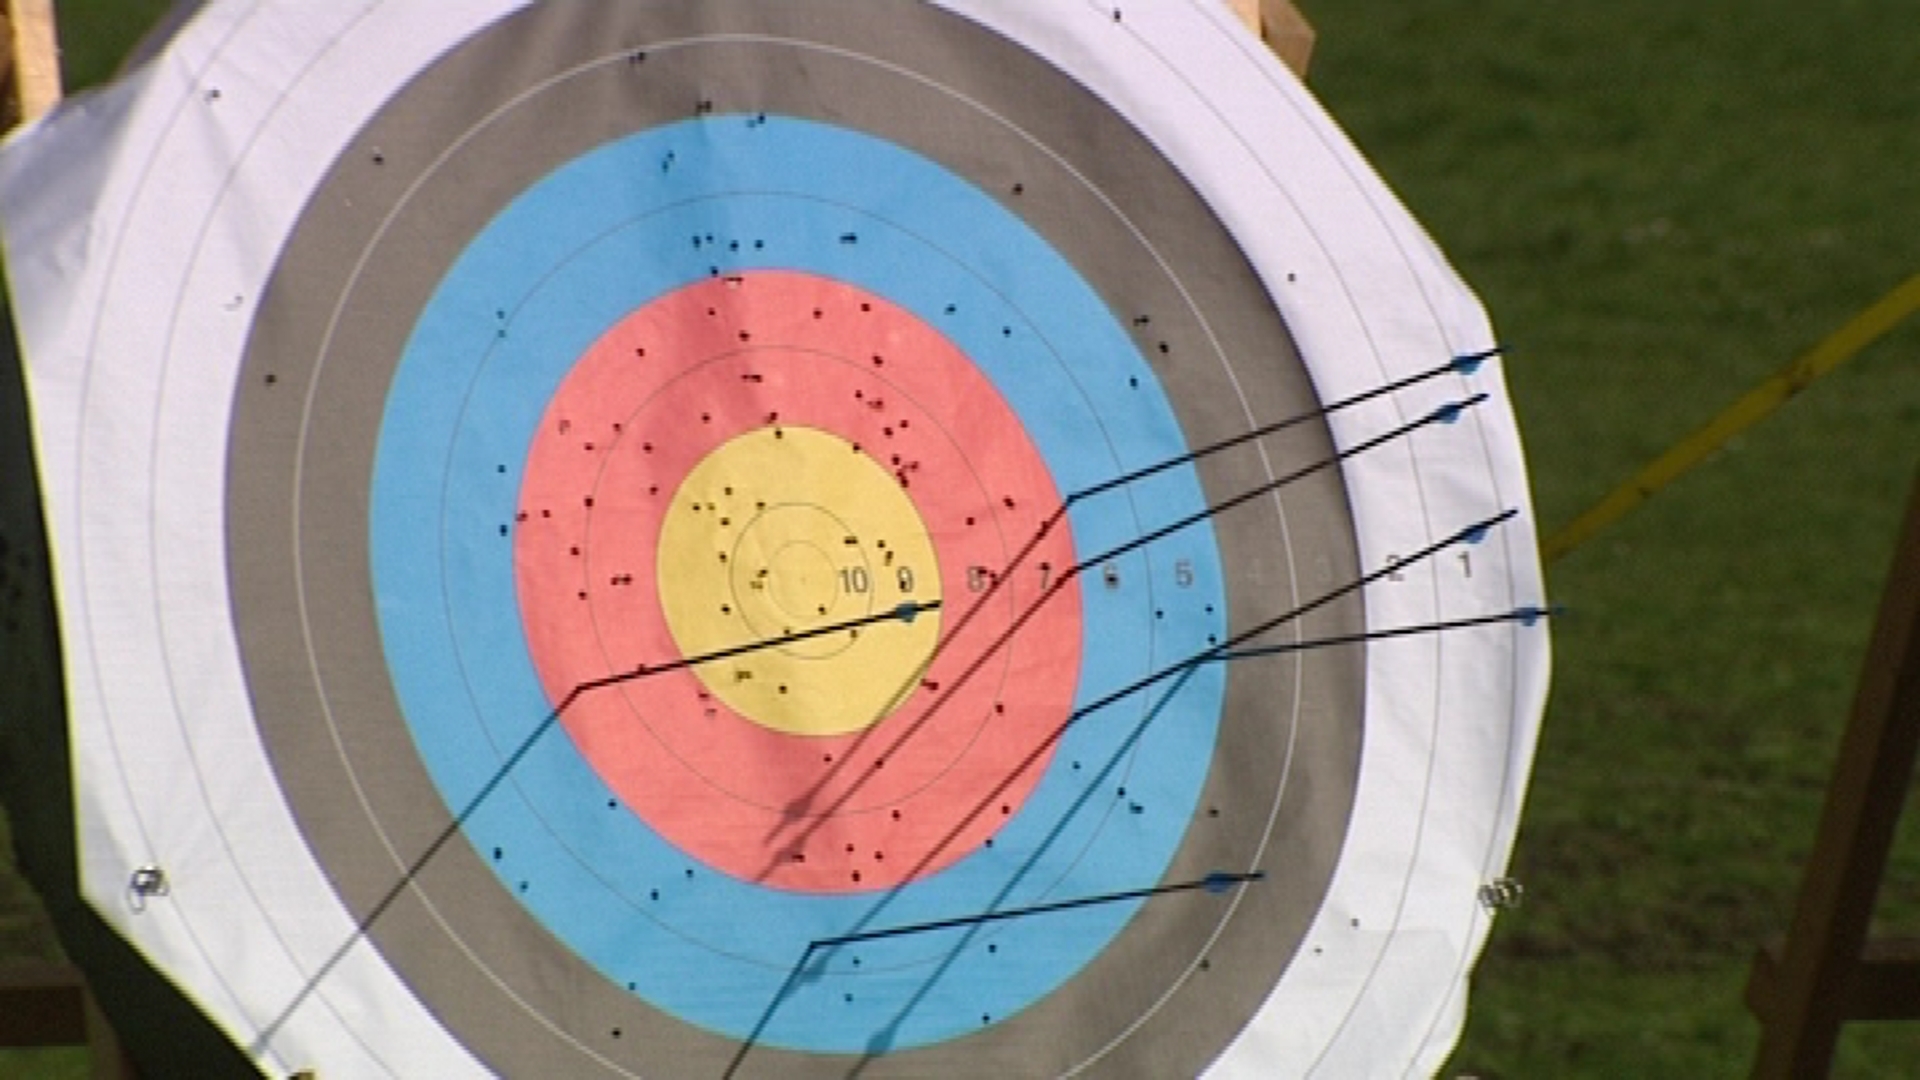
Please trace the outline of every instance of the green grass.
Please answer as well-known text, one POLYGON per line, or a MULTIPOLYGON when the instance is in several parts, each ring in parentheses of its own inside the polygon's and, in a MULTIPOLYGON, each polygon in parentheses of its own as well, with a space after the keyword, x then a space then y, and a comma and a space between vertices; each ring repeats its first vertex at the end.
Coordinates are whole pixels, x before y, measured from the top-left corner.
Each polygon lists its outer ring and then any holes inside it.
MULTIPOLYGON (((1312 84, 1483 295, 1513 353, 1508 366, 1545 524, 1565 522, 1661 450, 1920 267, 1920 79, 1920 3, 1695 2, 1353 4, 1318 0, 1307 5, 1322 35, 1312 84)), ((1513 872, 1529 885, 1528 906, 1502 918, 1477 977, 1467 1036, 1452 1068, 1491 1077, 1737 1076, 1745 1074, 1758 1033, 1739 996, 1755 946, 1784 932, 1920 445, 1920 324, 1897 331, 1638 512, 1550 569, 1552 595, 1574 612, 1556 623, 1556 683, 1513 872)), ((1851 1031, 1836 1075, 1910 1078, 1920 1067, 1920 1024, 1851 1031)), ((1920 928, 1920 842, 1907 826, 1880 910, 1887 929, 1920 928)))
POLYGON ((56 0, 62 55, 63 76, 67 85, 75 88, 93 85, 110 77, 122 60, 170 7, 173 0, 56 0))
MULTIPOLYGON (((1513 351, 1507 369, 1528 443, 1540 518, 1550 527, 1567 521, 1639 466, 1920 267, 1920 0, 1616 0, 1574 3, 1306 0, 1321 37, 1311 83, 1481 293, 1513 351)), ((1498 1078, 1743 1076, 1758 1034, 1740 996, 1754 948, 1785 931, 1908 486, 1920 461, 1920 322, 1902 327, 1638 512, 1551 568, 1552 598, 1573 610, 1555 625, 1556 683, 1513 872, 1528 885, 1527 906, 1502 916, 1476 978, 1467 1036, 1449 1071, 1498 1078)), ((65 5, 68 72, 97 79, 165 3, 86 0, 65 5)), ((1851 1028, 1836 1076, 1893 1078, 1920 1073, 1920 1023, 1851 1028)), ((1905 823, 1881 909, 1882 930, 1920 933, 1920 822, 1905 823)), ((19 886, 0 876, 0 952, 44 949, 24 924, 19 886)), ((29 1074, 0 1054, 0 1076, 29 1074)))
POLYGON ((42 1049, 0 1050, 0 1080, 88 1080, 92 1076, 89 1056, 83 1048, 46 1048, 42 1049))

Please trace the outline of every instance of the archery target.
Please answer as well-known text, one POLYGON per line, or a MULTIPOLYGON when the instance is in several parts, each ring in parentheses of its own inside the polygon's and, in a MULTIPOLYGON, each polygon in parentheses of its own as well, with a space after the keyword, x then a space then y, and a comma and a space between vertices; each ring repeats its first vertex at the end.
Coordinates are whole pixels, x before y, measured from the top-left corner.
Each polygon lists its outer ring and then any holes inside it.
POLYGON ((1442 1054, 1458 1026, 1457 986, 1485 928, 1474 890, 1503 863, 1543 687, 1543 632, 1508 626, 1225 660, 1228 643, 1312 643, 1538 602, 1524 519, 1455 554, 1446 538, 1526 503, 1517 442, 1498 407, 1429 427, 1408 423, 1499 382, 1467 367, 1327 415, 1316 410, 1490 344, 1479 309, 1285 75, 1208 7, 679 1, 592 5, 212 5, 113 102, 127 111, 102 160, 87 324, 23 305, 62 590, 95 902, 266 1068, 377 1075, 1265 1074, 1342 1069, 1380 1050, 1406 1065, 1442 1054), (1255 102, 1286 102, 1286 147, 1244 140, 1255 102), (129 872, 164 865, 169 894, 128 904, 129 872), (1289 415, 1310 418, 1242 447, 1199 453, 1289 415), (33 341, 77 340, 64 369, 33 341))

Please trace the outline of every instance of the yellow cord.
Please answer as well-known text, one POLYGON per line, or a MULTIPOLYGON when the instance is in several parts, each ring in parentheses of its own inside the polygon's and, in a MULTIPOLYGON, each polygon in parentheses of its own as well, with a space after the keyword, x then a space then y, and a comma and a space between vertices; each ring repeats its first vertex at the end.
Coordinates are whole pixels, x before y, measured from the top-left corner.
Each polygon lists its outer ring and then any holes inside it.
POLYGON ((1737 434, 1759 422, 1831 370, 1884 335, 1920 307, 1920 275, 1915 275, 1852 319, 1818 345, 1751 390, 1713 420, 1679 442, 1606 497, 1546 540, 1541 549, 1546 562, 1556 561, 1687 472, 1737 434))

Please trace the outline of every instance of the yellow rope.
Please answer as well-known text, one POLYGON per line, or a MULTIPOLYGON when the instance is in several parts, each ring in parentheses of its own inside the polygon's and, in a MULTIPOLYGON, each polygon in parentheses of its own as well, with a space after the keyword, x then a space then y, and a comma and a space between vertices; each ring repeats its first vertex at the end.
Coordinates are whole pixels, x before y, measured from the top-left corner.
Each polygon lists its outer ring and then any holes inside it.
POLYGON ((1737 434, 1765 418, 1825 374, 1873 343, 1920 307, 1920 275, 1915 275, 1853 318, 1805 354, 1751 390, 1713 420, 1684 439, 1544 542, 1541 553, 1548 562, 1557 560, 1676 480, 1737 434))

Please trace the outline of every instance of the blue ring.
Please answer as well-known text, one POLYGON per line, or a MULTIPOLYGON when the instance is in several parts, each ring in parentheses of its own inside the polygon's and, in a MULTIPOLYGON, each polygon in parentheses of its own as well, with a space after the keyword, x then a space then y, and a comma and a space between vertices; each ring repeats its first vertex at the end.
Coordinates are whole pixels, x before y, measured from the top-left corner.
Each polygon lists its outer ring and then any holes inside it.
MULTIPOLYGON (((381 425, 372 492, 371 557, 383 644, 405 720, 442 796, 456 815, 490 784, 510 754, 551 716, 520 627, 509 540, 526 452, 547 403, 578 356, 633 308, 711 274, 772 267, 826 275, 883 296, 940 330, 981 368, 1021 418, 1063 493, 1075 491, 1188 450, 1164 391, 1126 332, 1079 274, 1019 218, 952 172, 898 146, 833 125, 782 117, 717 116, 653 129, 605 145, 562 166, 515 198, 465 249, 422 313, 396 371, 381 425)), ((607 977, 668 1014, 727 1037, 815 1052, 858 1053, 943 1042, 1005 1019, 1053 991, 1104 950, 1138 908, 1138 901, 847 946, 817 956, 806 978, 788 980, 809 940, 1149 887, 1141 867, 1167 867, 1180 845, 1211 763, 1226 681, 1220 665, 1205 665, 1073 724, 1033 793, 987 849, 889 893, 806 895, 764 888, 698 865, 625 809, 559 730, 547 730, 465 822, 465 835, 534 919, 607 977)), ((1225 630, 1224 578, 1211 528, 1203 522, 1114 561, 1121 588, 1084 577, 1082 625, 1100 633, 1084 650, 1075 707, 1201 650, 1225 630)), ((1072 507, 1078 560, 1205 509, 1198 477, 1185 465, 1072 507)))

